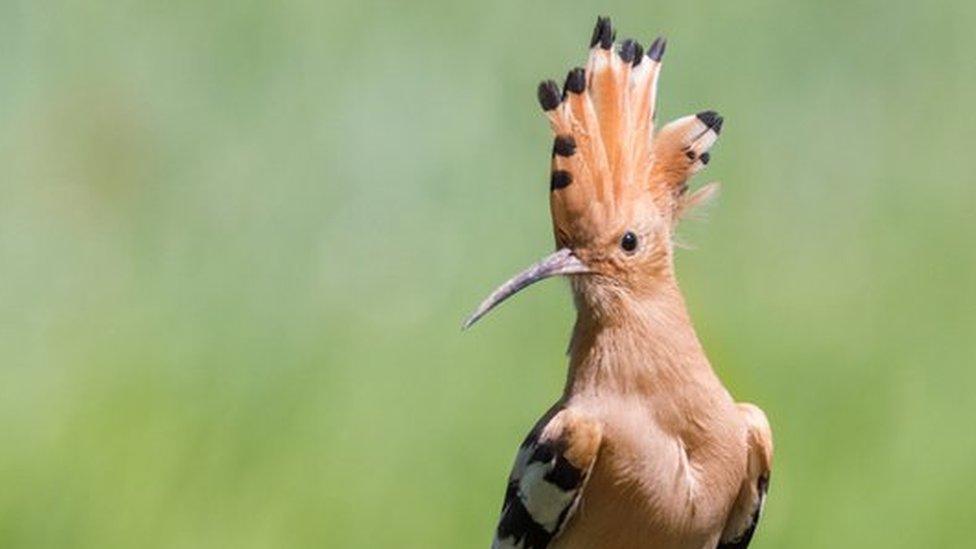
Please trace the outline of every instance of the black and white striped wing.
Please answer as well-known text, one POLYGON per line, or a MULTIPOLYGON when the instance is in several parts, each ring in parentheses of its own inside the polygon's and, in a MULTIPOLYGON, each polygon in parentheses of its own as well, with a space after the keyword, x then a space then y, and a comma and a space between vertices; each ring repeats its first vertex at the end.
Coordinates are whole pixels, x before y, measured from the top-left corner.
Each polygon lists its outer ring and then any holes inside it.
POLYGON ((592 469, 600 439, 600 429, 566 410, 547 413, 529 434, 519 449, 506 491, 500 518, 492 546, 493 549, 545 549, 560 532, 575 510, 589 473, 592 469))

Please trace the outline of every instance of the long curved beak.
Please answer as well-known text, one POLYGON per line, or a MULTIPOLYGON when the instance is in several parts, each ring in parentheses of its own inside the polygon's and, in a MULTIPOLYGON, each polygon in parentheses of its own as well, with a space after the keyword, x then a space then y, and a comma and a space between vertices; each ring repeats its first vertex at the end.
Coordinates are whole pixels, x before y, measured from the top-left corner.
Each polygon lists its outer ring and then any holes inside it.
POLYGON ((589 268, 573 254, 569 248, 562 248, 529 267, 511 278, 492 292, 462 324, 462 330, 466 330, 496 306, 511 296, 534 283, 553 276, 579 274, 590 272, 589 268))

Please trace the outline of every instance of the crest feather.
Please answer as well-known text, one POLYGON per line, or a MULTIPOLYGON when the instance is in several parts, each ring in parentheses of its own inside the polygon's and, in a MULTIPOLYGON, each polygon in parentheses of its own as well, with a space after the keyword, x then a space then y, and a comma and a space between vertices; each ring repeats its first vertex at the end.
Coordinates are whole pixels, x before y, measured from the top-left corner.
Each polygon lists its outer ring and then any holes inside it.
POLYGON ((554 81, 543 82, 539 88, 539 101, 547 115, 555 137, 553 148, 550 206, 558 245, 567 246, 583 233, 591 234, 612 218, 616 210, 649 194, 659 209, 675 223, 681 213, 712 192, 700 192, 684 199, 688 180, 710 161, 709 151, 719 135, 724 120, 712 110, 677 119, 655 134, 655 115, 658 78, 667 41, 658 37, 646 50, 636 41, 629 39, 615 44, 616 33, 608 17, 599 17, 592 36, 587 64, 569 71, 562 92, 554 81))

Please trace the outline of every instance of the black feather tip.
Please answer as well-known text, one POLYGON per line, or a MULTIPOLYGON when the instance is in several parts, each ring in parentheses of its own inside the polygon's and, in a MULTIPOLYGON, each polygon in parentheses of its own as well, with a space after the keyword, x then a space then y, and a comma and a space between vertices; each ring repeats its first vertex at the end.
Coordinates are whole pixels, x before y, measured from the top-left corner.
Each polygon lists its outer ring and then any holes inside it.
POLYGON ((697 118, 705 124, 709 128, 717 134, 720 134, 724 119, 717 112, 710 110, 706 111, 703 111, 696 114, 697 118))
POLYGON ((609 17, 600 16, 597 20, 590 43, 591 48, 599 44, 602 49, 609 50, 614 42, 615 34, 609 17))
POLYGON ((636 67, 641 63, 644 56, 644 50, 641 44, 635 41, 635 55, 633 61, 633 66, 636 67))
POLYGON ((538 89, 538 100, 544 111, 550 111, 558 107, 561 102, 561 96, 558 85, 553 80, 548 80, 540 83, 538 89))
POLYGON ((556 170, 552 172, 550 182, 550 190, 558 190, 566 187, 572 183, 572 176, 568 171, 562 170, 556 170))
POLYGON ((647 51, 647 57, 656 62, 660 62, 666 50, 667 40, 663 37, 656 38, 647 51))
POLYGON ((576 142, 572 135, 559 135, 554 139, 553 150, 553 156, 557 155, 563 157, 570 157, 574 155, 576 151, 576 142))
POLYGON ((633 63, 636 53, 636 44, 634 40, 630 39, 625 39, 620 45, 618 53, 622 61, 629 64, 633 63))
POLYGON ((566 78, 564 86, 564 93, 570 93, 581 94, 585 89, 586 82, 585 79, 585 72, 583 68, 577 67, 569 71, 566 78))

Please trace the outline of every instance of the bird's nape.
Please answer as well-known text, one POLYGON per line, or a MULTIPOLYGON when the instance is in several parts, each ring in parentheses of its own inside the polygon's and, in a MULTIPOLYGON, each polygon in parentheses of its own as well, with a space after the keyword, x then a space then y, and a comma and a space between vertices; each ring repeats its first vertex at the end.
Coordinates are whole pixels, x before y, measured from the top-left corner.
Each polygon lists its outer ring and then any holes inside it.
POLYGON ((582 274, 591 271, 569 248, 562 248, 551 254, 512 277, 493 291, 463 323, 462 330, 467 329, 496 306, 511 296, 525 288, 537 282, 554 276, 582 274))

